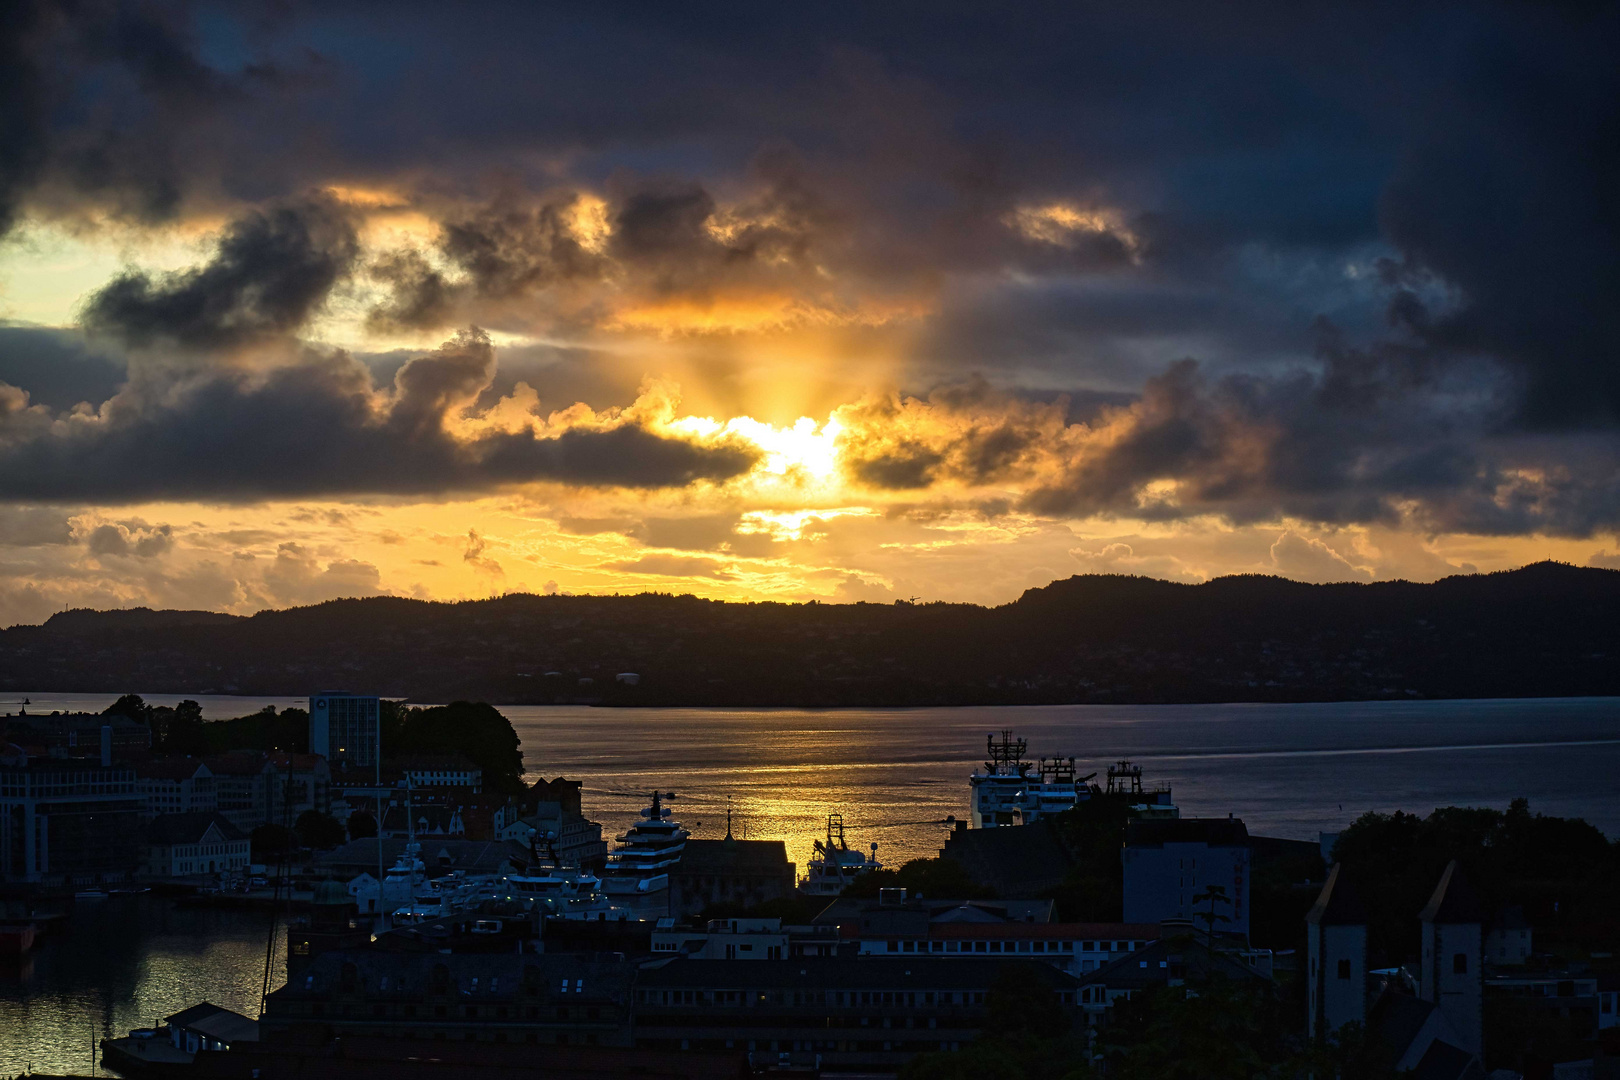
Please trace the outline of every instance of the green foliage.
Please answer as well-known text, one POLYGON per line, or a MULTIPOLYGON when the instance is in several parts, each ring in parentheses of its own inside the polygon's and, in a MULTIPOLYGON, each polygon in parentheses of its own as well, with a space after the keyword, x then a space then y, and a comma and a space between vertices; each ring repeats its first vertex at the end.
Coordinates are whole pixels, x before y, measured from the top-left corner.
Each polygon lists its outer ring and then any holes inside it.
POLYGON ((302 709, 290 708, 278 713, 274 706, 267 706, 259 712, 245 717, 207 723, 204 728, 210 754, 236 749, 305 753, 308 748, 308 712, 302 709))
POLYGON ((1113 1022, 1104 1030, 1099 1048, 1110 1080, 1244 1080, 1266 1077, 1292 1077, 1301 1075, 1303 1046, 1286 1021, 1285 1013, 1272 985, 1253 982, 1237 983, 1218 978, 1196 985, 1170 986, 1115 1002, 1113 1022))
POLYGON ((1527 801, 1516 798, 1506 812, 1485 808, 1440 808, 1425 818, 1403 813, 1363 815, 1342 834, 1334 852, 1369 908, 1369 949, 1380 965, 1417 957, 1419 928, 1415 915, 1425 905, 1448 861, 1457 858, 1490 914, 1507 904, 1520 905, 1539 933, 1549 933, 1585 947, 1614 947, 1615 928, 1605 900, 1620 883, 1620 850, 1586 821, 1531 814, 1527 801))
POLYGON ((1051 990, 1031 983, 1027 974, 1011 967, 998 972, 986 1002, 989 1021, 978 1039, 960 1050, 921 1054, 900 1071, 900 1080, 1029 1080, 1088 1080, 1095 1075, 1088 1065, 1086 1039, 1071 1024, 1073 1006, 1063 1006, 1051 990))
POLYGON ((350 814, 347 820, 348 837, 352 840, 375 837, 378 831, 377 822, 371 814, 364 811, 357 811, 350 814))
POLYGON ((1193 897, 1194 919, 1205 924, 1206 934, 1206 944, 1213 948, 1213 937, 1219 923, 1227 923, 1231 921, 1230 917, 1220 913, 1218 906, 1224 904, 1230 909, 1233 901, 1228 897, 1224 886, 1211 885, 1193 897), (1206 905, 1207 909, 1203 911, 1196 910, 1206 905))
POLYGON ((126 694, 121 696, 111 705, 106 708, 102 715, 107 716, 121 715, 139 722, 146 722, 150 709, 139 695, 131 694, 126 694))
POLYGON ((181 755, 200 755, 213 751, 202 716, 201 706, 195 700, 186 700, 179 703, 172 711, 161 710, 164 714, 161 724, 161 749, 166 753, 181 755))
POLYGON ((952 899, 976 899, 993 898, 997 893, 975 881, 957 860, 946 858, 909 860, 897 871, 885 869, 863 873, 844 889, 842 896, 875 898, 883 888, 902 887, 908 889, 908 896, 922 895, 927 898, 952 899))
POLYGON ((518 737, 507 718, 489 704, 458 701, 446 706, 393 709, 384 730, 384 750, 387 757, 427 754, 440 755, 459 754, 482 768, 484 790, 499 794, 520 795, 527 790, 523 780, 523 758, 518 737))
POLYGON ((307 753, 308 731, 308 713, 298 707, 278 712, 274 706, 266 706, 257 713, 233 719, 210 721, 203 720, 201 707, 196 701, 185 700, 173 708, 159 707, 148 710, 154 733, 154 749, 166 754, 200 756, 224 753, 236 750, 280 751, 292 753, 307 753))
POLYGON ((1050 988, 1030 980, 1028 972, 1020 968, 1004 965, 998 973, 986 1001, 990 1028, 1003 1037, 1049 1040, 1061 1038, 1071 1033, 1070 1009, 1064 1006, 1050 988))
POLYGON ((308 810, 301 813, 294 827, 295 832, 304 847, 316 850, 329 850, 338 846, 345 842, 347 835, 343 825, 329 815, 316 810, 308 810))
POLYGON ((293 830, 280 825, 267 823, 254 829, 250 835, 252 861, 263 863, 276 861, 285 855, 299 849, 299 835, 293 830))
POLYGON ((1123 916, 1123 871, 1120 854, 1125 828, 1131 814, 1126 799, 1094 797, 1051 819, 1051 827, 1075 863, 1066 880, 1046 895, 1056 903, 1056 917, 1061 921, 1119 921, 1123 916))

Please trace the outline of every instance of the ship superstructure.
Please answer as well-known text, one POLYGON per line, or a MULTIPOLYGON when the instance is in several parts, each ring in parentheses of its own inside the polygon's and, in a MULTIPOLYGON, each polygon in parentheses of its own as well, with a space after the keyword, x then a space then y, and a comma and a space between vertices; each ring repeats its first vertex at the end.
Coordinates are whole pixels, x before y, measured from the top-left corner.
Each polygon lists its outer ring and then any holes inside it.
POLYGON ((645 900, 649 908, 667 900, 670 870, 678 863, 690 833, 678 822, 671 819, 672 811, 663 803, 675 794, 653 791, 650 806, 640 812, 641 819, 615 840, 620 845, 609 854, 602 879, 603 890, 609 897, 645 900))
POLYGON ((807 866, 807 875, 799 882, 799 892, 807 896, 836 897, 862 873, 882 868, 876 857, 877 843, 871 844, 871 855, 865 855, 857 849, 851 850, 847 843, 841 814, 828 814, 826 840, 815 840, 813 847, 814 853, 807 866))
POLYGON ((1039 758, 1035 761, 1026 760, 1027 740, 1014 738, 1010 730, 1002 730, 999 742, 994 734, 987 736, 987 760, 982 770, 971 775, 970 825, 975 828, 1029 824, 1045 816, 1061 813, 1090 798, 1094 791, 1088 784, 1095 774, 1077 778, 1074 757, 1039 758))
POLYGON ((1142 781, 1142 767, 1125 758, 1108 767, 1106 775, 1106 786, 1102 795, 1126 801, 1134 816, 1148 818, 1179 818, 1179 810, 1173 803, 1171 790, 1167 785, 1150 790, 1144 788, 1142 781))

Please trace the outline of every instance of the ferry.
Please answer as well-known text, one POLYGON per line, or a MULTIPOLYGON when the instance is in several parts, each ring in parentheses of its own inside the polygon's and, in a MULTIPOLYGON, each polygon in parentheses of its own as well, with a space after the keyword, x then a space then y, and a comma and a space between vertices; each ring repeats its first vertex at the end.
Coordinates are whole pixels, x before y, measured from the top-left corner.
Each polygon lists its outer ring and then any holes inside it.
POLYGON ((798 890, 802 895, 820 897, 837 897, 859 874, 883 868, 876 856, 878 845, 872 842, 870 855, 864 855, 858 850, 851 850, 847 844, 841 814, 828 814, 826 839, 813 842, 814 854, 808 863, 806 876, 799 881, 798 890))
POLYGON ((971 793, 970 824, 973 829, 1028 824, 1073 808, 1098 792, 1089 783, 1097 774, 1077 777, 1074 757, 1039 758, 1036 762, 1026 761, 1027 739, 1014 739, 1011 730, 1002 730, 999 743, 994 734, 987 736, 987 752, 990 760, 970 777, 971 793))
POLYGON ((604 892, 609 896, 632 897, 638 900, 666 899, 669 882, 668 873, 679 861, 690 833, 680 823, 671 819, 672 811, 664 805, 664 800, 674 798, 674 792, 662 793, 654 791, 650 806, 639 813, 642 819, 615 840, 620 846, 608 855, 602 883, 604 892))

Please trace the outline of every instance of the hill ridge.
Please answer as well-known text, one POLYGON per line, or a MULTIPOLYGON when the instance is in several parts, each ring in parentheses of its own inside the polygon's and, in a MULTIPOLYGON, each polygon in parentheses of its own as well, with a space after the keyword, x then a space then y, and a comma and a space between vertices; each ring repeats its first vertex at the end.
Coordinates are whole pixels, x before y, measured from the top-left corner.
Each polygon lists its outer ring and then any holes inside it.
POLYGON ((1263 575, 1235 575, 1190 585, 1128 575, 1077 575, 1034 588, 995 608, 957 603, 834 604, 718 601, 671 593, 577 596, 512 593, 480 600, 428 601, 399 597, 351 598, 242 616, 182 611, 63 612, 43 624, 0 631, 0 690, 301 695, 318 685, 343 685, 426 702, 467 698, 503 703, 575 701, 655 705, 925 705, 1550 696, 1620 693, 1620 571, 1539 562, 1511 571, 1451 576, 1434 582, 1304 583, 1263 575), (634 686, 614 681, 624 671, 639 675, 634 686))

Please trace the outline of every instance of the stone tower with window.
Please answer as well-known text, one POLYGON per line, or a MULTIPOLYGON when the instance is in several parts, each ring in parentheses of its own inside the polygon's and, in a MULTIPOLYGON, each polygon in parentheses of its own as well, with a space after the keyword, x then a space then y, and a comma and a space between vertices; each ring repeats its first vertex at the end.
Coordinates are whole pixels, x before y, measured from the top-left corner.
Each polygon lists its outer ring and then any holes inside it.
POLYGON ((1341 865, 1335 863, 1319 897, 1307 917, 1308 949, 1308 1027, 1311 1038, 1325 1038, 1349 1022, 1366 1023, 1367 917, 1364 906, 1345 876, 1341 865))
POLYGON ((1483 947, 1483 914, 1481 904, 1455 859, 1448 864, 1431 899, 1420 915, 1422 931, 1421 997, 1437 1006, 1461 1039, 1461 1048, 1477 1055, 1482 1053, 1483 947))

